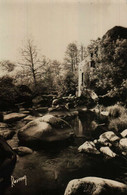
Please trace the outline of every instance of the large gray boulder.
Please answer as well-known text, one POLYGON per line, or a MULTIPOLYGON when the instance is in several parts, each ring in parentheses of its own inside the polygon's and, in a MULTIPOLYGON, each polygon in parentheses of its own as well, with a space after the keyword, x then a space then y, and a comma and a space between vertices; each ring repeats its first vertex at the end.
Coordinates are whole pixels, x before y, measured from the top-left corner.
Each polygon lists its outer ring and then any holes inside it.
POLYGON ((23 128, 18 131, 18 137, 21 142, 29 143, 36 142, 42 142, 40 143, 47 142, 51 142, 65 140, 71 137, 73 132, 69 125, 63 120, 58 118, 51 115, 45 115, 44 117, 40 117, 26 124, 23 128))
POLYGON ((18 137, 20 141, 24 142, 28 142, 41 141, 46 140, 47 136, 48 136, 52 134, 52 129, 51 125, 45 122, 42 122, 35 120, 32 121, 26 124, 23 128, 18 131, 18 137))
POLYGON ((86 178, 79 179, 75 179, 69 182, 65 191, 64 195, 126 195, 127 193, 127 186, 124 184, 123 183, 108 179, 106 179, 95 177, 84 177, 86 178))

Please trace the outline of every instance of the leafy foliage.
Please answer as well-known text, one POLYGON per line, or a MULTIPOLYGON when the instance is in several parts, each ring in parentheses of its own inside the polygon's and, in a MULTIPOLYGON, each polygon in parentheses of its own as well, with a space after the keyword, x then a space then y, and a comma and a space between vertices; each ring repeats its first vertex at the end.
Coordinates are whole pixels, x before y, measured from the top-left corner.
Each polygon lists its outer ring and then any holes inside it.
POLYGON ((109 115, 111 118, 116 118, 120 117, 120 116, 125 114, 125 108, 121 106, 116 104, 117 105, 110 106, 108 107, 109 115))
POLYGON ((21 54, 22 58, 20 63, 18 64, 22 67, 25 68, 28 75, 29 76, 32 78, 35 88, 36 88, 37 83, 37 79, 38 71, 43 65, 43 62, 45 61, 40 61, 39 57, 38 56, 38 52, 36 47, 31 39, 28 39, 26 45, 25 44, 24 48, 21 49, 21 54))
POLYGON ((111 120, 109 124, 109 127, 107 127, 111 130, 122 132, 120 131, 127 129, 127 114, 124 114, 119 117, 111 120))
POLYGON ((57 84, 57 90, 59 95, 68 95, 70 94, 75 95, 77 86, 77 78, 75 74, 71 72, 67 71, 69 72, 67 72, 61 77, 62 76, 58 77, 57 84))
POLYGON ((73 72, 77 70, 77 66, 79 61, 79 51, 77 46, 76 43, 71 43, 69 44, 68 44, 65 54, 64 64, 67 66, 67 69, 73 72))
POLYGON ((4 60, 0 62, 0 66, 3 70, 7 70, 9 72, 13 71, 15 67, 15 64, 11 62, 8 60, 4 60))
POLYGON ((14 103, 15 103, 17 97, 17 93, 15 85, 13 83, 13 79, 7 76, 3 76, 5 77, 1 77, 0 80, 0 93, 1 91, 0 96, 0 110, 4 109, 8 109, 7 110, 11 107, 14 107, 14 103))
MULTIPOLYGON (((19 63, 22 68, 18 71, 15 77, 15 85, 25 85, 29 86, 31 90, 39 94, 47 94, 56 93, 60 95, 67 95, 71 94, 75 95, 76 93, 78 82, 78 66, 79 62, 88 56, 92 57, 91 58, 91 63, 95 65, 90 68, 86 68, 84 80, 86 89, 93 89, 102 99, 104 98, 107 102, 107 97, 115 103, 114 100, 123 102, 127 103, 127 46, 127 38, 125 35, 125 29, 117 28, 112 29, 101 39, 92 40, 86 49, 82 44, 79 48, 77 43, 72 42, 67 46, 63 63, 56 60, 50 60, 44 56, 40 57, 36 46, 34 45, 32 40, 28 40, 26 46, 22 50, 21 55, 23 60, 19 63), (118 33, 119 30, 121 30, 122 34, 118 33), (116 35, 114 39, 113 33, 116 35)), ((14 69, 14 65, 8 61, 3 61, 5 62, 1 62, 2 67, 8 69, 8 71, 12 71, 14 69)), ((14 79, 12 83, 10 80, 10 84, 14 83, 14 79)))
POLYGON ((92 41, 90 45, 88 46, 87 50, 90 55, 92 52, 92 59, 95 63, 95 68, 89 71, 90 88, 94 89, 97 94, 102 95, 108 94, 109 97, 113 97, 117 96, 119 100, 123 100, 123 96, 125 99, 126 95, 126 88, 127 68, 127 54, 126 56, 127 50, 127 39, 121 39, 120 37, 115 40, 108 36, 105 36, 101 39, 97 39, 96 41, 92 41))

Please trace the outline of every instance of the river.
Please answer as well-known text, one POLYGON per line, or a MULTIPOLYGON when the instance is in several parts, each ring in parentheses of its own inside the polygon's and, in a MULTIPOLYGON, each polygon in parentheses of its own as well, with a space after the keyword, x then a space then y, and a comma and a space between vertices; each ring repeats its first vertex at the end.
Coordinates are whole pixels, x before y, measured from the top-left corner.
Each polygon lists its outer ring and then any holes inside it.
MULTIPOLYGON (((98 124, 98 119, 94 113, 90 112, 84 112, 74 118, 70 122, 74 130, 75 135, 72 141, 63 145, 59 145, 57 142, 55 145, 49 145, 36 151, 36 149, 32 154, 22 157, 18 157, 16 165, 13 172, 12 176, 16 179, 26 176, 27 180, 27 186, 24 181, 21 181, 11 188, 11 184, 6 185, 4 193, 6 195, 18 195, 16 194, 23 195, 29 194, 33 195, 35 194, 44 195, 63 195, 66 187, 69 181, 76 178, 80 178, 88 176, 97 176, 107 178, 115 179, 122 182, 125 178, 125 173, 121 166, 123 166, 122 162, 104 159, 100 156, 97 157, 81 153, 78 152, 78 147, 87 140, 92 140, 98 137, 98 130, 95 134, 95 131, 94 131, 98 124)), ((105 127, 100 125, 99 131, 100 133, 100 129, 104 131, 105 127)))

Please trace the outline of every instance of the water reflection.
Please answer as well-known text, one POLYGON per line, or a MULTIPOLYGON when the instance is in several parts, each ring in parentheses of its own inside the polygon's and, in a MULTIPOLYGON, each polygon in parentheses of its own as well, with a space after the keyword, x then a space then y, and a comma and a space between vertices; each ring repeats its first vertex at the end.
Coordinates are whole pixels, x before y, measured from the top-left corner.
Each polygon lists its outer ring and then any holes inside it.
POLYGON ((83 127, 82 123, 80 119, 78 119, 78 132, 79 136, 82 136, 83 134, 83 127))
POLYGON ((84 136, 84 131, 82 123, 78 116, 77 116, 75 120, 74 121, 74 130, 75 134, 77 137, 81 137, 84 136))
POLYGON ((92 112, 88 111, 83 111, 85 112, 80 113, 78 117, 77 115, 73 122, 73 123, 72 127, 73 126, 76 137, 84 137, 88 139, 91 139, 93 136, 94 132, 98 125, 97 123, 97 119, 96 115, 92 112))

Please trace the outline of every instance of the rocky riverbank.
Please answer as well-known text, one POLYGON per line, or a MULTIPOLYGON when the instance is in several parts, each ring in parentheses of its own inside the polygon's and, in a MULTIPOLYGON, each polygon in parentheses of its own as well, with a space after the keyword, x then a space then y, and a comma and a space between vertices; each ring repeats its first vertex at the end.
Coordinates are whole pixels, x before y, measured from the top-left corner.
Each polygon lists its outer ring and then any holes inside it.
MULTIPOLYGON (((74 108, 70 108, 64 105, 64 109, 59 105, 54 105, 55 100, 52 101, 52 109, 47 107, 40 107, 37 105, 31 108, 26 108, 20 107, 19 112, 4 112, 0 125, 0 134, 11 147, 12 152, 18 156, 17 161, 13 173, 14 177, 18 178, 27 175, 29 183, 28 186, 24 186, 22 182, 13 189, 12 190, 8 184, 5 189, 5 194, 7 194, 9 189, 11 195, 22 189, 22 194, 35 193, 35 192, 46 194, 47 192, 50 194, 64 194, 68 182, 76 178, 83 178, 89 176, 100 177, 100 183, 103 182, 101 177, 105 177, 107 179, 114 179, 120 182, 127 183, 126 173, 127 153, 127 130, 122 128, 119 132, 114 129, 110 129, 110 122, 115 119, 112 118, 111 110, 97 106, 93 108, 87 108, 82 106, 74 108), (52 183, 46 187, 46 183, 50 182, 52 183), (32 176, 36 174, 36 178, 32 176), (114 171, 118 168, 117 172, 114 171), (33 188, 34 185, 35 191, 33 188)), ((87 192, 89 185, 84 184, 87 192)), ((117 113, 116 118, 122 117, 117 113)), ((111 188, 112 182, 107 189, 111 188)), ((67 194, 69 190, 66 190, 65 194, 67 194)), ((73 189, 71 193, 73 195, 73 189)))

